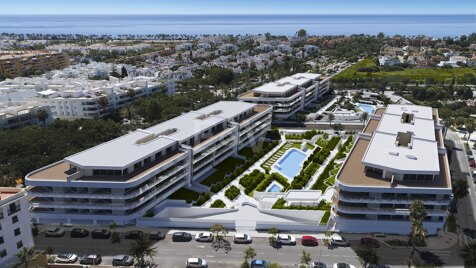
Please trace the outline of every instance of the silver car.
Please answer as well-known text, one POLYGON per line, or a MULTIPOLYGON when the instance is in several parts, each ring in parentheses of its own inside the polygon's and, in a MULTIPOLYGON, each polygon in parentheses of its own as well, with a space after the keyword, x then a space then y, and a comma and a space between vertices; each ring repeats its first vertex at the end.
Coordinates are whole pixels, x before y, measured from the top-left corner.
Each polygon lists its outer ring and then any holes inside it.
POLYGON ((63 253, 58 253, 55 259, 55 263, 74 263, 78 260, 78 256, 76 254, 68 252, 61 252, 63 253))
POLYGON ((132 256, 126 255, 117 255, 113 257, 112 264, 114 266, 132 266, 134 263, 134 259, 132 256))

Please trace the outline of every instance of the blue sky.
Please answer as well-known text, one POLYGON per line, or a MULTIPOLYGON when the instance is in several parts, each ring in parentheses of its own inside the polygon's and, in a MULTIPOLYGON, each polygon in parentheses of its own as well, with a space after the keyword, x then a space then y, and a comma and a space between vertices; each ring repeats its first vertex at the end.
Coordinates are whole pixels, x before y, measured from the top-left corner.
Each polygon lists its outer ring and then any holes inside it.
POLYGON ((0 14, 476 14, 476 0, 458 0, 454 1, 444 0, 18 0, 14 1, 6 0, 0 0, 0 14))

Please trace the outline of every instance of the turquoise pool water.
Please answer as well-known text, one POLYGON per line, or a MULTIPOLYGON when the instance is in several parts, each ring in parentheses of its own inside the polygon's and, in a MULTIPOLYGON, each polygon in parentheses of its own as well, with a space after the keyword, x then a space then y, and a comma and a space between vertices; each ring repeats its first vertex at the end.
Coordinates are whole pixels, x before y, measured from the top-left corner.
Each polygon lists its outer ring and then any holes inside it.
POLYGON ((291 181, 300 171, 302 167, 301 166, 306 157, 306 154, 305 154, 301 151, 295 148, 289 149, 286 153, 273 168, 281 173, 286 176, 289 181, 291 181))
POLYGON ((372 114, 374 113, 376 108, 374 106, 366 104, 358 103, 357 106, 363 111, 369 113, 367 114, 372 114))
POLYGON ((280 192, 282 189, 283 188, 279 185, 273 182, 271 186, 269 188, 267 192, 280 192))

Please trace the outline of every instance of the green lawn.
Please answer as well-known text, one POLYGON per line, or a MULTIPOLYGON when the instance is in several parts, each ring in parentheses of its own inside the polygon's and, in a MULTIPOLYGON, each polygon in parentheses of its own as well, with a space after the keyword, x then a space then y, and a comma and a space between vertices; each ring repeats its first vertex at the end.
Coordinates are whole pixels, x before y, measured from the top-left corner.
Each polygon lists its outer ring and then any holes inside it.
POLYGON ((443 81, 451 79, 454 77, 457 79, 463 77, 467 74, 472 74, 476 76, 476 68, 464 67, 448 69, 438 68, 406 68, 401 71, 383 71, 367 73, 358 71, 359 68, 367 68, 376 67, 374 60, 369 58, 361 61, 348 68, 334 77, 334 80, 360 78, 371 78, 369 77, 379 78, 386 77, 398 79, 418 80, 422 81, 429 78, 432 78, 438 81, 443 81))
POLYGON ((244 164, 243 160, 237 158, 229 157, 215 167, 216 171, 202 181, 201 184, 208 186, 211 186, 213 183, 222 181, 226 173, 230 172, 231 173, 235 171, 235 167, 244 164))
POLYGON ((181 188, 175 192, 171 195, 169 197, 170 199, 181 200, 192 200, 194 201, 198 199, 200 194, 200 193, 194 191, 186 188, 181 188))

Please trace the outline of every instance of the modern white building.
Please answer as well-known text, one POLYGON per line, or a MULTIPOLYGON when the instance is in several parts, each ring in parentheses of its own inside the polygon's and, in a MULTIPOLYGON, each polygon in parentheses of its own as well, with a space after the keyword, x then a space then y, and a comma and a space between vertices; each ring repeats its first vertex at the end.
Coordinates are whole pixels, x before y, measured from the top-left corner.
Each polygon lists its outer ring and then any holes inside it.
POLYGON ((329 77, 324 77, 319 74, 305 73, 298 73, 291 76, 280 79, 274 82, 268 83, 254 89, 239 96, 238 99, 242 101, 263 104, 268 104, 273 106, 273 116, 277 121, 289 119, 298 112, 304 110, 304 108, 312 103, 317 101, 320 96, 329 91, 330 79, 329 77))
POLYGON ((33 125, 46 126, 54 122, 51 111, 49 106, 45 104, 28 102, 15 102, 1 103, 0 101, 0 129, 15 129, 20 128, 27 125, 33 125), (38 118, 38 113, 41 109, 46 112, 47 117, 42 121, 38 118))
POLYGON ((242 102, 223 101, 208 106, 199 110, 190 112, 144 130, 140 129, 118 138, 65 158, 65 159, 32 172, 26 176, 26 184, 33 187, 27 192, 30 197, 31 213, 33 220, 38 223, 59 222, 90 224, 106 224, 112 221, 122 224, 134 224, 136 219, 155 206, 181 187, 190 185, 193 181, 212 171, 213 167, 228 157, 238 154, 239 150, 258 141, 271 126, 272 107, 268 105, 259 105, 242 102))
POLYGON ((436 234, 438 230, 443 228, 451 198, 452 190, 446 149, 443 142, 442 130, 443 126, 439 119, 437 110, 429 107, 410 105, 390 105, 386 108, 379 108, 369 121, 357 140, 336 178, 336 187, 331 214, 336 230, 347 232, 380 232, 387 233, 408 234, 410 229, 409 218, 409 206, 413 200, 421 200, 425 206, 428 216, 423 223, 429 234, 436 234))
POLYGON ((26 192, 25 190, 20 188, 0 187, 0 263, 0 267, 11 267, 11 265, 17 263, 15 254, 16 254, 24 247, 29 248, 34 245, 33 241, 31 223, 31 218, 29 214, 29 210, 26 192))

